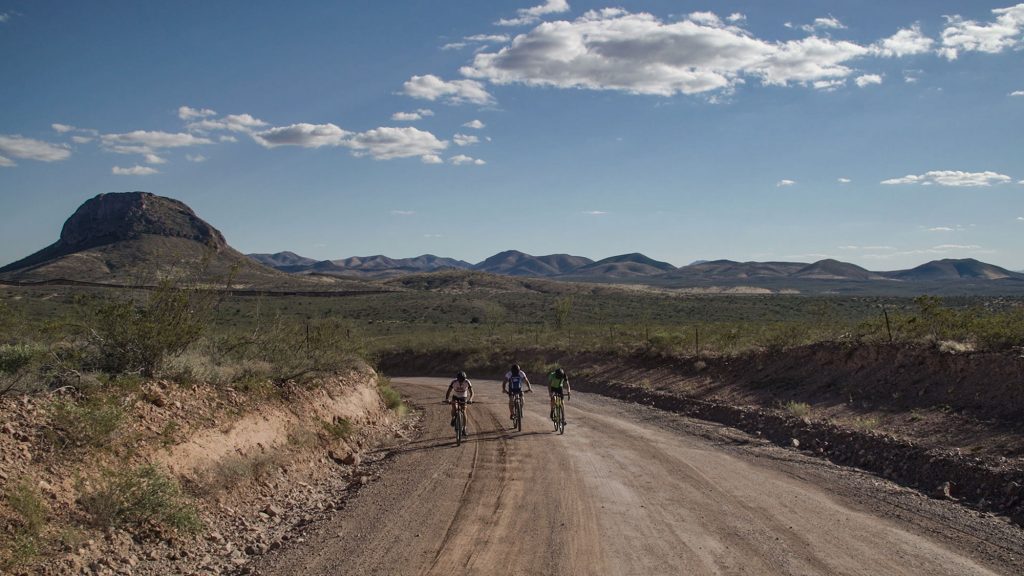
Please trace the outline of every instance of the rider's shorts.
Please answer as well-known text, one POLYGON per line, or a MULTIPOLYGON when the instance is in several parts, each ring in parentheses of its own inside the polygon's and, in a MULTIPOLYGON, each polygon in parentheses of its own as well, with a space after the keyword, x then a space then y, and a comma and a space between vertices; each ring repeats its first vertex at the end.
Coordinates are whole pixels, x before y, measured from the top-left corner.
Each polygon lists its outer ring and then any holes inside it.
POLYGON ((507 394, 511 396, 521 394, 523 393, 523 389, 521 387, 516 389, 510 388, 507 389, 507 394))
POLYGON ((564 389, 562 388, 549 388, 549 391, 551 395, 556 396, 560 398, 564 397, 564 389))
POLYGON ((453 396, 452 399, 453 401, 458 403, 460 404, 464 404, 468 401, 468 397, 461 397, 453 396))

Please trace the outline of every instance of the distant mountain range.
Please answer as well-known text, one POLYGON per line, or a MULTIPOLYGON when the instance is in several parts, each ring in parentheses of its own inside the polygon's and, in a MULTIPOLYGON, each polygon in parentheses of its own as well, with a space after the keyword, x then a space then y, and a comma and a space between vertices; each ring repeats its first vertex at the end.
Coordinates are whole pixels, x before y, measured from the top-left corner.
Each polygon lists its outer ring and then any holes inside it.
POLYGON ((457 271, 452 282, 482 283, 479 272, 495 275, 530 279, 540 278, 596 283, 634 283, 666 288, 729 291, 791 291, 816 293, 969 294, 1024 294, 1024 274, 972 259, 948 259, 932 261, 907 270, 879 272, 831 259, 814 262, 739 262, 728 260, 698 261, 679 268, 635 252, 598 260, 567 254, 536 256, 513 250, 504 251, 475 264, 456 259, 429 255, 397 259, 381 255, 320 261, 290 252, 243 255, 229 245, 221 233, 180 201, 145 192, 103 193, 83 203, 66 221, 57 242, 0 269, 0 281, 20 283, 67 282, 137 285, 179 274, 212 285, 229 280, 234 288, 310 291, 368 290, 385 289, 395 283, 365 282, 401 276, 410 277, 408 285, 429 285, 438 278, 408 275, 442 271, 457 271))
POLYGON ((282 271, 297 273, 371 277, 384 277, 415 272, 429 272, 447 269, 474 270, 503 275, 581 280, 613 280, 654 281, 667 284, 720 282, 728 284, 755 284, 780 280, 809 281, 914 283, 919 282, 989 281, 1000 280, 1024 282, 1024 273, 1014 272, 973 259, 948 259, 932 261, 908 270, 888 271, 871 271, 857 265, 832 259, 827 259, 811 263, 795 262, 740 262, 728 260, 700 261, 679 268, 638 253, 625 254, 594 261, 586 257, 563 254, 536 256, 509 249, 475 264, 427 254, 416 258, 394 259, 384 256, 356 257, 339 260, 318 261, 287 252, 272 254, 251 254, 251 258, 282 271))

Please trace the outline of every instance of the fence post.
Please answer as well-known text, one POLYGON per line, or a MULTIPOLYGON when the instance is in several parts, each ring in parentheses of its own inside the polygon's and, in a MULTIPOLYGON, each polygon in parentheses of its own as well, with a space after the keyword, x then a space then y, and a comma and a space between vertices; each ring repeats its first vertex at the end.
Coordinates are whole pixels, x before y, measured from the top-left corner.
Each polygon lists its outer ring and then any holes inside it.
POLYGON ((888 315, 887 310, 883 304, 883 313, 885 318, 888 336, 889 342, 892 343, 893 339, 891 328, 890 320, 888 315))

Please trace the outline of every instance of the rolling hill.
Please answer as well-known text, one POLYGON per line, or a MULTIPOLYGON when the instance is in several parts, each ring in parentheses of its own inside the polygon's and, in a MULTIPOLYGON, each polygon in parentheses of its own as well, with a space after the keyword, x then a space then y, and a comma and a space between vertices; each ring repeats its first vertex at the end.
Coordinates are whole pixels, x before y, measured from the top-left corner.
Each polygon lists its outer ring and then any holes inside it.
POLYGON ((473 268, 477 270, 497 274, 502 274, 518 276, 556 276, 570 272, 582 266, 592 263, 591 259, 565 254, 555 254, 544 256, 534 256, 514 250, 508 250, 492 256, 477 264, 473 268))
POLYGON ((146 192, 102 193, 84 202, 65 223, 57 241, 29 256, 0 268, 0 280, 26 283, 68 281, 118 285, 146 285, 171 277, 181 277, 214 285, 230 283, 234 287, 327 289, 339 283, 300 279, 263 265, 232 248, 218 230, 200 218, 186 205, 180 201, 146 192))
POLYGON ((931 282, 967 279, 974 280, 993 280, 1016 279, 1024 280, 1024 274, 1012 272, 1000 267, 973 259, 944 259, 929 262, 908 270, 884 273, 887 277, 905 281, 926 281, 931 282))

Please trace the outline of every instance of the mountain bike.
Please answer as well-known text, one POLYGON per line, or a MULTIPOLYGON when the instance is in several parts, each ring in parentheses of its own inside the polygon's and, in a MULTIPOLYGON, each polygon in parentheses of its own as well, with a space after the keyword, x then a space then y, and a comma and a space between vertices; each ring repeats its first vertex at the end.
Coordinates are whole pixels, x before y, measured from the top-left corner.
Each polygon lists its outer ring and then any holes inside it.
POLYGON ((564 435, 565 423, 566 425, 564 414, 564 401, 562 396, 556 395, 554 397, 554 405, 552 409, 551 416, 554 426, 554 430, 564 435))
POLYGON ((514 425, 517 431, 522 431, 523 407, 524 399, 522 390, 513 395, 513 419, 514 425))
POLYGON ((465 413, 466 404, 471 403, 469 400, 461 401, 458 399, 454 398, 450 401, 456 403, 456 410, 454 426, 457 445, 461 445, 462 440, 465 438, 466 434, 466 411, 465 413))

